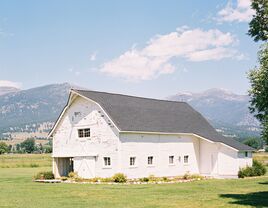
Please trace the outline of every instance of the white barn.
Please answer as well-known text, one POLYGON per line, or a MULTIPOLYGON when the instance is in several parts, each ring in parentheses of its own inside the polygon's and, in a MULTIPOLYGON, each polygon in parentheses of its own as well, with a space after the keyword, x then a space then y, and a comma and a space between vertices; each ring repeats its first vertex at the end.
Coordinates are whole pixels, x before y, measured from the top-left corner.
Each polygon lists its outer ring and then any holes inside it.
POLYGON ((152 99, 94 91, 76 90, 72 89, 70 93, 68 102, 49 134, 53 139, 53 171, 56 177, 65 176, 71 171, 77 172, 81 178, 110 177, 116 173, 124 173, 129 178, 138 178, 152 176, 178 176, 186 173, 217 177, 237 177, 239 168, 252 165, 252 153, 253 149, 230 138, 223 137, 207 122, 201 114, 196 111, 185 102, 180 102, 152 99))

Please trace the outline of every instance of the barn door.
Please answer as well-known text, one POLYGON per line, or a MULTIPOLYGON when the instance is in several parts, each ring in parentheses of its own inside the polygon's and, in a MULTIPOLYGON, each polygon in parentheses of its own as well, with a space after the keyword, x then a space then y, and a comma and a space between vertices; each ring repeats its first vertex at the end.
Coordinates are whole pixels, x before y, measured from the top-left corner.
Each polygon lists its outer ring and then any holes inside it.
POLYGON ((75 157, 73 158, 74 164, 74 172, 77 172, 78 176, 82 178, 94 178, 95 176, 95 157, 75 157))

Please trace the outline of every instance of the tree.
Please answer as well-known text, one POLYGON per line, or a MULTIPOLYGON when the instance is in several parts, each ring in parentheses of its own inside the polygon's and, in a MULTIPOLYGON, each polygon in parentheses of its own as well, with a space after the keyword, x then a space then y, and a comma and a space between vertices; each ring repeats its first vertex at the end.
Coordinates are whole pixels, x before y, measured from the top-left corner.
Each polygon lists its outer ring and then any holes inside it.
POLYGON ((256 138, 250 138, 246 140, 245 139, 244 144, 245 144, 249 146, 255 148, 253 149, 258 149, 262 148, 262 145, 260 140, 256 138))
POLYGON ((27 139, 20 144, 20 147, 25 150, 26 153, 30 153, 34 152, 36 147, 35 146, 35 140, 33 138, 29 138, 27 139))
POLYGON ((253 18, 249 24, 249 29, 248 34, 255 39, 253 40, 256 41, 260 41, 258 40, 267 41, 268 39, 268 1, 266 0, 252 0, 251 8, 255 10, 255 14, 253 17, 253 18))
POLYGON ((251 107, 250 108, 251 113, 254 113, 255 117, 261 122, 262 128, 262 136, 264 140, 268 143, 268 43, 265 43, 259 53, 259 58, 258 56, 259 63, 259 67, 257 67, 249 72, 249 78, 251 85, 251 89, 249 90, 250 100, 251 107))
POLYGON ((7 144, 4 142, 0 142, 0 154, 2 154, 7 153, 9 149, 7 144))

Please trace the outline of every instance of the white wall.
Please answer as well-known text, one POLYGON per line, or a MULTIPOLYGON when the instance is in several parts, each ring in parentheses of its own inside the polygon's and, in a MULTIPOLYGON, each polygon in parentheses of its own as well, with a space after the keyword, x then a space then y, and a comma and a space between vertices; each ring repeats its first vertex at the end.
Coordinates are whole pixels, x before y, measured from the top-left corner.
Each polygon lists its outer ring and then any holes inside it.
POLYGON ((247 166, 252 166, 252 152, 248 152, 248 156, 246 158, 245 153, 246 152, 242 151, 238 153, 239 164, 239 168, 243 168, 247 166))
POLYGON ((229 147, 219 143, 218 165, 218 175, 223 176, 237 176, 239 170, 238 161, 238 153, 236 150, 232 149, 229 147))
POLYGON ((148 177, 149 175, 160 176, 175 176, 182 175, 189 171, 191 173, 199 173, 199 168, 198 164, 199 158, 199 139, 189 136, 184 136, 182 137, 174 135, 140 134, 120 134, 121 148, 121 172, 125 173, 129 178, 133 178, 148 177), (135 156, 137 165, 136 167, 130 167, 129 162, 131 156, 135 156), (147 163, 148 156, 154 156, 154 165, 150 167, 147 163), (189 155, 189 164, 184 164, 183 159, 184 155, 189 155), (174 155, 174 165, 169 165, 169 156, 174 155))
POLYGON ((218 148, 217 144, 201 139, 200 142, 200 174, 207 175, 216 175, 218 170, 218 159, 217 161, 218 155, 218 148))
POLYGON ((90 102, 81 97, 77 97, 73 102, 71 106, 67 110, 60 122, 53 136, 53 157, 68 157, 91 156, 96 156, 95 172, 96 176, 105 177, 112 175, 118 171, 118 142, 119 144, 118 133, 114 126, 111 128, 108 124, 108 119, 99 107, 99 106, 92 102, 90 102), (91 137, 88 139, 82 138, 78 138, 78 128, 86 128, 90 126, 91 132, 91 137), (109 156, 112 160, 112 168, 104 168, 104 164, 103 159, 104 156, 109 156), (74 115, 78 113, 80 111, 80 115, 76 116, 74 115))

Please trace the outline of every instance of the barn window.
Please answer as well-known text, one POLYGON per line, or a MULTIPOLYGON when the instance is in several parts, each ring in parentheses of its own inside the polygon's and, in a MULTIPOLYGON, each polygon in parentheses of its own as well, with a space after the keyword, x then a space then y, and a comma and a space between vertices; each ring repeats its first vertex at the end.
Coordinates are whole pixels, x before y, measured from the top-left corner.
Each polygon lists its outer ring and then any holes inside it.
POLYGON ((248 152, 246 150, 245 155, 245 157, 248 157, 248 152))
POLYGON ((109 157, 104 157, 104 166, 111 166, 111 158, 109 157))
POLYGON ((79 138, 90 137, 90 128, 85 128, 87 129, 78 129, 78 134, 79 138))
POLYGON ((137 157, 130 157, 130 166, 135 166, 136 158, 137 157))
POLYGON ((174 156, 169 156, 169 164, 174 164, 174 156))
POLYGON ((153 165, 153 156, 149 156, 148 159, 148 165, 153 165))
POLYGON ((185 164, 189 163, 189 155, 185 155, 184 158, 184 162, 185 164))

